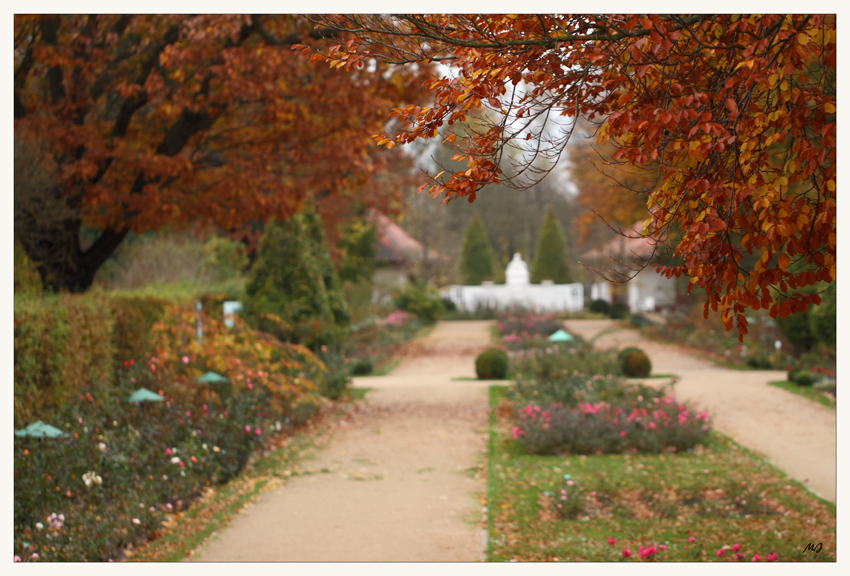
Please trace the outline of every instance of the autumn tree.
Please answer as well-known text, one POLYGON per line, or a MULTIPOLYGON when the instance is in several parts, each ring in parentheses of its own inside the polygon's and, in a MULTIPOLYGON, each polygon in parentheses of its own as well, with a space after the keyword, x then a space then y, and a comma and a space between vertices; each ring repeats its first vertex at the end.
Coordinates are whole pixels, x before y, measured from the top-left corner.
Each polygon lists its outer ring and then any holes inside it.
MULTIPOLYGON (((344 42, 351 36, 341 29, 316 28, 302 16, 175 15, 16 15, 14 22, 14 110, 16 142, 40 152, 31 160, 49 167, 49 185, 17 186, 28 174, 16 164, 15 233, 48 287, 81 292, 91 284, 98 269, 129 234, 192 221, 209 222, 232 234, 246 223, 288 218, 311 196, 322 215, 347 215, 353 203, 359 210, 383 206, 397 193, 394 187, 375 181, 390 157, 372 147, 368 136, 385 125, 385 110, 401 101, 417 101, 430 67, 398 68, 381 61, 350 74, 309 65, 308 56, 289 49, 308 39, 320 44, 344 42), (93 242, 85 246, 79 236, 83 225, 99 230, 93 242), (38 206, 53 206, 49 219, 39 212, 38 206), (368 184, 369 195, 360 194, 368 184)), ((391 164, 404 164, 399 156, 391 164)))
MULTIPOLYGON (((624 165, 611 158, 616 149, 611 143, 600 145, 583 136, 580 126, 579 131, 566 149, 568 156, 567 168, 571 181, 577 190, 576 202, 581 212, 575 220, 578 239, 583 245, 592 244, 594 237, 597 242, 610 240, 608 232, 628 229, 637 222, 643 222, 649 215, 646 204, 646 196, 656 183, 652 173, 635 166, 624 165)), ((589 124, 586 129, 593 130, 589 124)))
POLYGON ((486 280, 493 280, 495 269, 492 247, 480 214, 477 210, 470 219, 465 230, 460 258, 458 265, 462 283, 466 285, 479 285, 486 280))
POLYGON ((422 187, 445 203, 461 197, 472 201, 485 185, 503 181, 520 188, 541 177, 560 156, 579 118, 595 124, 597 141, 615 146, 614 159, 652 172, 656 185, 645 195, 649 215, 642 233, 654 239, 676 237, 675 251, 684 263, 657 270, 669 277, 683 276, 706 291, 705 313, 720 310, 727 330, 736 325, 741 339, 747 330, 745 309, 768 309, 773 318, 819 303, 820 295, 799 293, 798 288, 835 280, 836 166, 836 19, 834 15, 659 15, 338 15, 322 18, 324 24, 347 29, 356 35, 355 41, 315 52, 332 67, 355 70, 372 61, 419 65, 438 61, 448 65, 448 73, 428 84, 435 98, 432 107, 412 103, 391 110, 399 129, 375 134, 376 143, 387 147, 437 136, 444 123, 465 125, 466 137, 445 136, 460 149, 455 158, 467 161, 466 169, 439 174, 422 187), (506 177, 499 162, 510 148, 525 150, 525 168, 506 177), (743 255, 756 255, 753 266, 744 265, 743 255))
POLYGON ((537 244, 530 270, 530 282, 539 283, 543 280, 551 280, 556 284, 567 284, 572 282, 571 265, 568 259, 568 253, 564 233, 555 213, 554 209, 551 205, 547 210, 540 227, 537 244))

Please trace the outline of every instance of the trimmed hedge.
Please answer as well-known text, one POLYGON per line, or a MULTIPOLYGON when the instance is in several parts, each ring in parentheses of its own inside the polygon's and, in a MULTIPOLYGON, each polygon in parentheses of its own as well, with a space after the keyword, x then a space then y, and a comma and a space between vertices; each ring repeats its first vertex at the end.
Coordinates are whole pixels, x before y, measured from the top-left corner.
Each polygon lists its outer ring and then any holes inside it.
POLYGON ((508 363, 507 355, 503 350, 496 348, 490 348, 481 353, 476 359, 475 366, 478 378, 484 380, 495 380, 504 379, 507 373, 508 363))
POLYGON ((115 351, 113 331, 114 323, 112 315, 102 313, 107 304, 101 299, 95 297, 61 295, 27 299, 16 299, 14 305, 14 409, 15 427, 21 427, 52 413, 78 393, 85 381, 97 388, 104 382, 112 382, 115 351))
POLYGON ((167 300, 154 297, 135 297, 117 296, 109 299, 114 326, 113 336, 114 348, 113 354, 115 367, 121 366, 127 360, 140 360, 151 351, 148 339, 152 326, 161 319, 166 307, 170 304, 167 300))
POLYGON ((620 362, 622 372, 625 376, 632 377, 648 377, 651 371, 651 363, 649 358, 641 349, 634 347, 627 347, 618 354, 618 358, 620 362))

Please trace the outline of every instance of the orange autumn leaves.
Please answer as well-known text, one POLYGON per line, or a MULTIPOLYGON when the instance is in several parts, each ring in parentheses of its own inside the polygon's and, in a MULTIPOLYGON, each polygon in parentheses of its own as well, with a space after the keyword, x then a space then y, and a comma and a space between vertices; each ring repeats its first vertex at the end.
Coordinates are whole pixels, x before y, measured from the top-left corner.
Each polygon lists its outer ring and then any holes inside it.
POLYGON ((545 117, 581 118, 597 124, 597 141, 615 146, 614 159, 652 174, 658 184, 644 197, 650 214, 643 233, 657 237, 673 231, 682 265, 658 269, 667 276, 684 276, 707 291, 705 309, 721 310, 727 329, 736 326, 741 337, 747 332, 745 309, 767 309, 773 317, 801 311, 820 299, 800 289, 835 281, 836 165, 836 17, 827 15, 440 15, 328 16, 323 22, 354 32, 355 39, 319 56, 337 67, 355 68, 370 60, 408 64, 441 61, 452 67, 444 77, 427 84, 435 99, 432 107, 400 106, 392 110, 399 129, 392 135, 378 133, 375 140, 386 146, 436 137, 443 125, 460 123, 470 129, 454 140, 468 168, 439 178, 423 187, 444 203, 463 197, 474 200, 476 191, 490 182, 512 180, 498 169, 503 153, 530 140, 535 158, 554 158, 564 149, 570 133, 537 129, 545 117), (495 119, 487 126, 475 121, 482 115, 495 119))

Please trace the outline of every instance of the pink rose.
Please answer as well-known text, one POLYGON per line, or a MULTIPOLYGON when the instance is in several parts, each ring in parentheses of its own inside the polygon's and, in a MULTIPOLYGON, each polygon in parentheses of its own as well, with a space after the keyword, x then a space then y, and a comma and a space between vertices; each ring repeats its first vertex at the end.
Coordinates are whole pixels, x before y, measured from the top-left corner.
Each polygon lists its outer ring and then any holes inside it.
POLYGON ((617 540, 613 537, 610 537, 608 540, 608 544, 612 546, 616 544, 617 540))
POLYGON ((627 558, 631 556, 631 550, 627 548, 625 549, 623 549, 621 553, 623 558, 627 558))

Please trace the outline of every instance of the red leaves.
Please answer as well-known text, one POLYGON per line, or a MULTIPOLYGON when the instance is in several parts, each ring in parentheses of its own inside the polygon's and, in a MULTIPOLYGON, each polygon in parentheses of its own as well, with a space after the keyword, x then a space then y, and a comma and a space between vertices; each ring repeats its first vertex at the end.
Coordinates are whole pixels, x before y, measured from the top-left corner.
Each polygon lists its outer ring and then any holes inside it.
POLYGON ((739 112, 737 105, 734 99, 728 97, 725 101, 725 107, 729 110, 730 114, 730 118, 733 122, 738 118, 739 112))
MULTIPOLYGON (((432 49, 453 55, 458 76, 431 83, 439 111, 401 113, 403 132, 389 141, 405 142, 435 136, 442 122, 461 122, 483 104, 500 111, 511 106, 494 124, 503 128, 460 144, 472 167, 497 158, 513 138, 536 138, 520 127, 531 113, 547 109, 603 121, 599 142, 612 147, 605 157, 632 164, 652 175, 649 199, 657 225, 687 231, 676 250, 687 264, 659 270, 666 276, 685 274, 707 290, 711 306, 735 311, 727 319, 744 335, 747 323, 740 321, 743 308, 773 306, 772 287, 802 285, 831 278, 835 265, 835 206, 822 201, 835 196, 836 135, 833 98, 826 96, 809 66, 816 61, 834 72, 835 18, 827 15, 789 16, 777 35, 777 15, 689 15, 688 32, 672 31, 682 23, 660 14, 620 16, 616 33, 610 31, 611 16, 531 15, 427 15, 408 23, 416 31, 423 20, 446 40, 432 49), (527 84, 527 98, 502 103, 506 79, 527 84), (754 269, 738 270, 743 252, 763 251, 776 260, 760 260, 754 269), (616 40, 564 40, 557 37, 607 29, 616 40), (819 200, 807 197, 800 188, 803 182, 821 192, 819 200), (817 265, 816 275, 794 270, 799 262, 817 265), (483 30, 499 30, 496 38, 483 30)), ((334 59, 368 49, 379 51, 389 35, 412 55, 420 52, 423 36, 400 37, 395 20, 382 37, 382 17, 343 16, 336 24, 377 31, 378 40, 363 36, 334 54, 334 59)), ((584 200, 603 214, 626 218, 627 194, 612 193, 587 173, 583 175, 584 200)), ((472 198, 490 174, 488 170, 461 171, 447 180, 445 202, 458 196, 472 198)), ((544 154, 561 153, 555 136, 532 147, 544 154)), ((797 304, 779 304, 776 313, 792 309, 797 304)))

